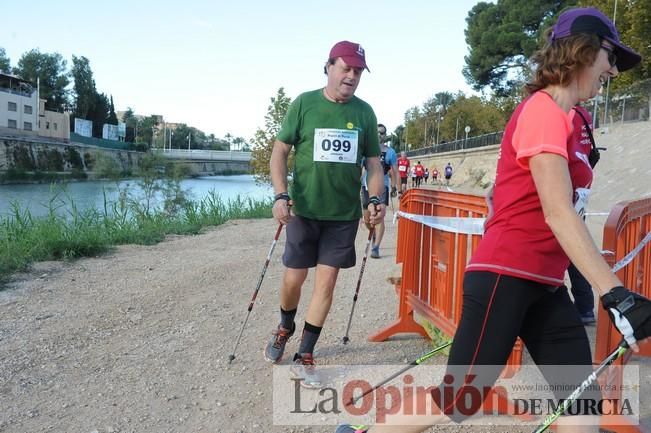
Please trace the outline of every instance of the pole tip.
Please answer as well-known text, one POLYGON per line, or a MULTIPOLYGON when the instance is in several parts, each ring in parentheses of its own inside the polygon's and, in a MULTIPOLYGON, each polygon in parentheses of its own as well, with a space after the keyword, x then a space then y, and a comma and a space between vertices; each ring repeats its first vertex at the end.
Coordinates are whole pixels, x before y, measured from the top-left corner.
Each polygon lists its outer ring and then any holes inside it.
POLYGON ((230 364, 235 358, 235 356, 236 355, 233 354, 229 355, 229 359, 228 363, 230 364))
POLYGON ((346 336, 344 336, 343 339, 343 343, 344 345, 348 343, 349 342, 349 338, 346 336))

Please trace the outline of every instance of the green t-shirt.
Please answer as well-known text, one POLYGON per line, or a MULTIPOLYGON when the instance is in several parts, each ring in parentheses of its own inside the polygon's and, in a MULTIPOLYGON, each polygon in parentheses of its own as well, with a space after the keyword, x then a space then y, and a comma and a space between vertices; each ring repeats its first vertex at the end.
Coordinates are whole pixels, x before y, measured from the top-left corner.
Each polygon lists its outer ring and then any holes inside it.
POLYGON ((327 100, 323 94, 323 88, 299 95, 290 106, 277 136, 279 141, 293 146, 295 151, 293 182, 291 194, 294 205, 293 212, 298 215, 316 220, 351 221, 361 217, 359 198, 362 157, 376 157, 380 155, 376 116, 369 104, 354 96, 346 103, 337 103, 327 100))

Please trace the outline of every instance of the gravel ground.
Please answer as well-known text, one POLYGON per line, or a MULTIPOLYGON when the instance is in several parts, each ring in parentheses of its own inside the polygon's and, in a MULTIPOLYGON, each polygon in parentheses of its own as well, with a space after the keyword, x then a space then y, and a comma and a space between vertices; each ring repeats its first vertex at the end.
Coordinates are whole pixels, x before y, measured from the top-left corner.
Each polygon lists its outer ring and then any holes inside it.
MULTIPOLYGON (((68 262, 47 262, 35 264, 29 273, 18 275, 0 295, 0 432, 333 432, 333 426, 274 426, 272 418, 272 367, 262 359, 263 348, 278 319, 278 288, 283 269, 279 259, 284 245, 284 232, 275 251, 233 364, 227 362, 238 334, 277 225, 273 220, 234 221, 192 237, 172 237, 155 246, 120 246, 107 255, 68 262)), ((389 222, 381 259, 368 261, 348 345, 342 343, 367 233, 362 227, 357 236, 358 267, 340 272, 332 309, 317 348, 316 359, 321 364, 405 364, 431 349, 429 341, 409 335, 384 343, 367 343, 366 336, 391 322, 395 316, 397 301, 393 287, 385 279, 395 268, 395 228, 389 222)), ((446 432, 474 431, 493 432, 532 430, 528 428, 487 426, 475 428, 458 426, 433 429, 446 432)), ((313 281, 310 272, 296 322, 301 324, 313 281)), ((289 342, 288 353, 296 350, 297 337, 289 342)), ((445 363, 441 355, 430 363, 445 363)))

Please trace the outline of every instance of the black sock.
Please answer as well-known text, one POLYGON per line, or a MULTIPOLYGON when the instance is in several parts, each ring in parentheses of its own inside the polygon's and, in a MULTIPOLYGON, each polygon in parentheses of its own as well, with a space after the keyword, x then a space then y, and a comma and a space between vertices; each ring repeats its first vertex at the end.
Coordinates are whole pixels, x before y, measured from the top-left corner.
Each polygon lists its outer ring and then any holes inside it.
POLYGON ((296 308, 292 310, 286 311, 281 306, 280 310, 281 314, 281 319, 280 326, 293 332, 295 328, 294 319, 297 312, 296 308))
POLYGON ((308 353, 312 354, 317 341, 321 333, 322 327, 318 327, 311 324, 305 321, 305 324, 299 349, 298 353, 301 354, 308 353))

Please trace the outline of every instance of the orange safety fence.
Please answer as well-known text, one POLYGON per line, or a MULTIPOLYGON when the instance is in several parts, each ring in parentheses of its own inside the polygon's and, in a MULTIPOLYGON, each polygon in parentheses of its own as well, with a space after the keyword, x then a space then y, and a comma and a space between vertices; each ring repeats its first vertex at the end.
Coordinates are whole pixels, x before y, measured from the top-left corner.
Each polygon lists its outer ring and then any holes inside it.
MULTIPOLYGON (((651 197, 638 200, 618 203, 611 211, 604 226, 603 243, 604 257, 611 267, 623 260, 645 241, 649 242, 632 257, 630 262, 616 273, 626 288, 651 299, 651 243, 648 236, 651 231, 651 197)), ((598 314, 594 360, 595 364, 600 362, 621 342, 622 336, 613 326, 606 311, 598 305, 598 314)), ((609 399, 615 405, 620 405, 622 400, 623 367, 633 355, 630 350, 615 363, 616 367, 603 374, 600 380, 604 390, 604 398, 609 399)), ((602 417, 602 427, 620 433, 651 431, 633 420, 621 415, 609 415, 602 417)), ((633 356, 651 357, 651 344, 640 345, 640 352, 633 356)), ((610 413, 620 413, 621 407, 613 407, 610 413)))
MULTIPOLYGON (((369 341, 383 341, 394 335, 401 333, 417 333, 427 337, 426 330, 414 319, 414 312, 449 336, 453 336, 460 318, 462 303, 462 282, 466 265, 479 242, 481 235, 460 233, 433 228, 405 218, 398 218, 397 263, 402 263, 401 283, 396 288, 398 295, 398 317, 394 322, 369 337, 369 341)), ((400 201, 400 211, 411 214, 441 217, 476 218, 486 217, 487 209, 484 197, 466 194, 426 189, 411 189, 404 194, 400 201)), ((522 344, 519 338, 502 374, 506 377, 511 377, 517 372, 521 364, 522 354, 522 344)))

